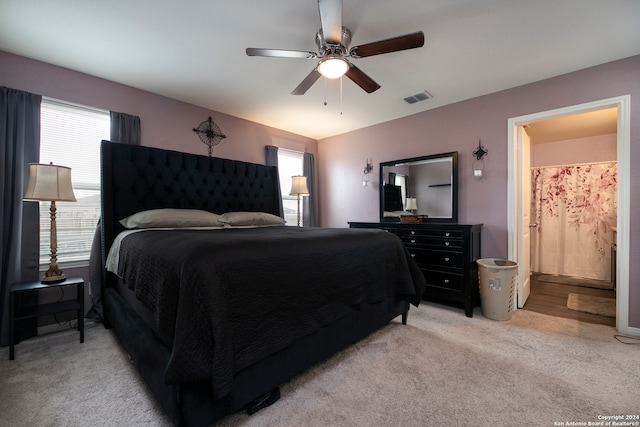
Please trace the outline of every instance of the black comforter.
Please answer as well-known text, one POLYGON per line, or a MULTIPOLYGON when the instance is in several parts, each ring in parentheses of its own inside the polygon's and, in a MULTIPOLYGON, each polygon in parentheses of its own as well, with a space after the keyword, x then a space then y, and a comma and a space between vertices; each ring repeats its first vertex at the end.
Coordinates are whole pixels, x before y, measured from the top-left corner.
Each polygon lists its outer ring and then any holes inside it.
POLYGON ((172 349, 171 359, 165 374, 165 382, 172 383, 211 381, 215 397, 226 396, 232 389, 234 373, 289 345, 299 338, 310 334, 366 304, 392 303, 401 295, 415 305, 419 304, 424 288, 424 278, 398 238, 382 230, 278 227, 210 230, 158 230, 135 233, 123 239, 120 250, 119 275, 136 295, 154 314, 157 332, 172 349))

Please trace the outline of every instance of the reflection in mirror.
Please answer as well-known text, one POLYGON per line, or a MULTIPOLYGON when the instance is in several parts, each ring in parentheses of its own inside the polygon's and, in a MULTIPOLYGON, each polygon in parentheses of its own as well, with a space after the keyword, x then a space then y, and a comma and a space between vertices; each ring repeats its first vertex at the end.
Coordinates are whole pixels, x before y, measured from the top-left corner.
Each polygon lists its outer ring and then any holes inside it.
POLYGON ((445 153, 380 163, 380 217, 382 222, 398 222, 403 215, 418 215, 425 216, 427 222, 450 222, 457 223, 458 211, 457 152, 445 153))

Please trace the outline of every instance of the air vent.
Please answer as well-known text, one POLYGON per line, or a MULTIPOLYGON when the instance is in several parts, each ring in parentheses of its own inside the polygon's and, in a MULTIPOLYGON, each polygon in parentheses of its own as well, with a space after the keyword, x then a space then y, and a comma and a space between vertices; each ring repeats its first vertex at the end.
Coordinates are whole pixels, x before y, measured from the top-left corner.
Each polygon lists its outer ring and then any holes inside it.
POLYGON ((423 91, 411 96, 409 96, 404 98, 404 101, 408 103, 408 104, 412 104, 432 98, 432 95, 430 94, 426 91, 423 91))

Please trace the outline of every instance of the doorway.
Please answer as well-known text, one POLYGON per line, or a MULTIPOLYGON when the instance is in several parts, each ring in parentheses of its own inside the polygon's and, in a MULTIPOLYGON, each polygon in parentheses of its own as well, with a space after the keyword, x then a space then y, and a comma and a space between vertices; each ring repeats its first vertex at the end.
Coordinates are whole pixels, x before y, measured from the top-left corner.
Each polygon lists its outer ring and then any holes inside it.
POLYGON ((529 180, 529 157, 528 138, 524 136, 523 127, 527 124, 610 108, 616 108, 617 114, 618 193, 617 244, 617 265, 615 274, 617 285, 616 318, 616 328, 622 332, 628 332, 628 305, 629 291, 628 287, 630 194, 630 164, 629 160, 630 144, 630 96, 619 97, 508 119, 508 149, 509 153, 508 176, 508 246, 509 258, 517 261, 519 266, 517 295, 519 308, 523 306, 530 292, 529 239, 529 223, 523 220, 523 215, 529 207, 528 200, 530 193, 529 180))

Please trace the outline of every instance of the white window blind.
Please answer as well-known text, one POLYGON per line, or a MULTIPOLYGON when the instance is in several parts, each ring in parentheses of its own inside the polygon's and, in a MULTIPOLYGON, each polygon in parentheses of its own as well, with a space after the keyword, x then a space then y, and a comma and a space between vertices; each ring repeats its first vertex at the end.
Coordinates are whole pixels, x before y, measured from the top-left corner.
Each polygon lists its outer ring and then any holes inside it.
MULTIPOLYGON (((75 262, 88 260, 96 226, 100 215, 100 144, 101 140, 110 138, 110 116, 109 111, 43 98, 41 108, 41 132, 40 163, 51 163, 70 167, 74 192, 77 202, 57 202, 56 224, 57 228, 58 258, 59 263, 75 262)), ((40 202, 40 264, 48 265, 50 258, 50 202, 40 202)))
MULTIPOLYGON (((283 202, 284 214, 287 226, 297 226, 297 197, 290 195, 292 176, 299 175, 303 175, 303 153, 301 152, 283 149, 278 149, 278 162, 279 176, 283 202)), ((300 207, 302 217, 303 205, 301 202, 300 207)))

